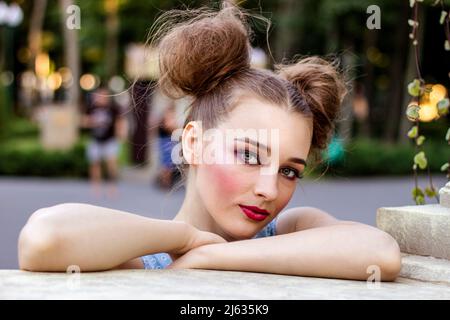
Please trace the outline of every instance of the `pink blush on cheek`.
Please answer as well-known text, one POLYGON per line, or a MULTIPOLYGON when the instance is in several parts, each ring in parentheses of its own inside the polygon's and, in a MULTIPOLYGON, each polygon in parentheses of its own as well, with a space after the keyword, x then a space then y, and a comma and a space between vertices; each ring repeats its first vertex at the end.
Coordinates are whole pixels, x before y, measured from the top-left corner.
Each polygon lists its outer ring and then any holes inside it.
POLYGON ((232 195, 240 191, 245 182, 240 178, 235 173, 230 166, 224 165, 208 165, 209 176, 211 177, 212 181, 211 181, 214 186, 215 190, 223 195, 232 195))

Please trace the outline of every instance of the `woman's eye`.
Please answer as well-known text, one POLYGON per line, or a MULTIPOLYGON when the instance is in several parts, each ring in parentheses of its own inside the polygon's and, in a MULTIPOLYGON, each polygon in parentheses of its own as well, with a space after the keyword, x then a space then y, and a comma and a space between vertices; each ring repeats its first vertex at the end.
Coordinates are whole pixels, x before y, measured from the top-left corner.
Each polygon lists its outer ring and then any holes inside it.
POLYGON ((280 169, 280 172, 287 177, 287 178, 292 180, 296 178, 300 179, 303 177, 297 172, 299 171, 289 168, 284 168, 280 169))
MULTIPOLYGON (((254 165, 260 165, 262 164, 257 154, 248 150, 244 150, 242 151, 235 151, 235 153, 245 164, 254 165)), ((298 178, 298 179, 302 179, 303 177, 298 171, 298 170, 290 168, 281 168, 280 171, 285 177, 291 180, 298 178)))
POLYGON ((242 160, 244 161, 244 163, 253 165, 260 164, 257 154, 254 153, 247 150, 243 151, 239 151, 237 152, 242 160))

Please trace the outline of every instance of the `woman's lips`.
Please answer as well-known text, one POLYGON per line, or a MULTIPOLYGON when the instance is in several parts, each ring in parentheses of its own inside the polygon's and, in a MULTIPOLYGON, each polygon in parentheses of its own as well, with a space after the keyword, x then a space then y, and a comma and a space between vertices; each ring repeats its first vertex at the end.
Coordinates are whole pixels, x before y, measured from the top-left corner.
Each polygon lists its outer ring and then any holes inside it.
POLYGON ((256 221, 262 221, 268 217, 269 215, 270 214, 260 212, 256 212, 246 206, 239 205, 244 214, 249 218, 256 221))

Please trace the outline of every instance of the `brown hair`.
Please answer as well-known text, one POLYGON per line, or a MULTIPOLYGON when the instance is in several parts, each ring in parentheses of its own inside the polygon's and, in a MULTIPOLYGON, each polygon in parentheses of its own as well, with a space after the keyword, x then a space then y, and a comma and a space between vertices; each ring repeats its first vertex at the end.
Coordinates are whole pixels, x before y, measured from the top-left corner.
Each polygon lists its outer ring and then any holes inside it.
MULTIPOLYGON (((224 0, 221 10, 213 11, 204 8, 190 12, 194 16, 187 21, 177 23, 167 30, 159 31, 160 76, 158 84, 163 93, 173 98, 179 98, 188 95, 194 99, 188 109, 185 125, 191 120, 201 120, 204 129, 213 128, 228 115, 241 93, 253 95, 266 101, 311 118, 313 122, 313 134, 310 154, 314 154, 315 160, 320 160, 320 151, 327 147, 346 89, 345 83, 336 60, 329 62, 322 58, 314 56, 301 59, 291 64, 275 64, 275 72, 252 68, 250 64, 250 42, 252 33, 247 23, 248 13, 224 0)), ((165 13, 161 20, 188 15, 189 9, 184 12, 174 11, 165 13)))

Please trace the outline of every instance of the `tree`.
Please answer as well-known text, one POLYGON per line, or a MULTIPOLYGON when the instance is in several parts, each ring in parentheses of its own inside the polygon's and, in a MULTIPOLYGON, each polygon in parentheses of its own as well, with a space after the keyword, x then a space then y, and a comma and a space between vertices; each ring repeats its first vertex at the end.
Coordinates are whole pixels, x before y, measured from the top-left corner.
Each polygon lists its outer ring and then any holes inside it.
POLYGON ((400 13, 400 17, 397 21, 395 40, 395 46, 392 58, 390 74, 390 78, 398 80, 391 82, 389 97, 390 106, 387 112, 388 112, 386 128, 384 132, 384 139, 388 142, 396 142, 398 137, 398 132, 400 127, 401 117, 403 118, 403 98, 405 85, 405 53, 408 52, 408 39, 406 36, 408 32, 408 26, 405 22, 408 18, 408 1, 401 1, 399 9, 400 13))
POLYGON ((106 62, 106 79, 109 79, 113 76, 117 74, 118 60, 118 44, 119 22, 118 14, 119 6, 119 0, 104 0, 104 8, 107 15, 106 20, 106 52, 108 53, 105 60, 106 62))
POLYGON ((304 4, 304 0, 279 0, 278 17, 278 24, 276 27, 275 51, 276 57, 279 61, 286 57, 290 57, 293 51, 293 45, 299 40, 300 34, 295 26, 299 21, 299 13, 304 4))
POLYGON ((28 37, 28 45, 30 52, 29 69, 33 70, 36 57, 41 51, 41 42, 43 25, 44 21, 45 13, 47 6, 47 0, 35 0, 32 11, 28 37))
POLYGON ((80 68, 80 54, 78 38, 78 30, 75 28, 69 28, 66 24, 67 13, 67 9, 74 5, 74 0, 59 0, 59 4, 61 12, 62 18, 62 22, 64 50, 65 62, 67 66, 72 72, 73 82, 69 88, 66 103, 70 106, 74 108, 78 107, 80 92, 79 88, 80 68))

